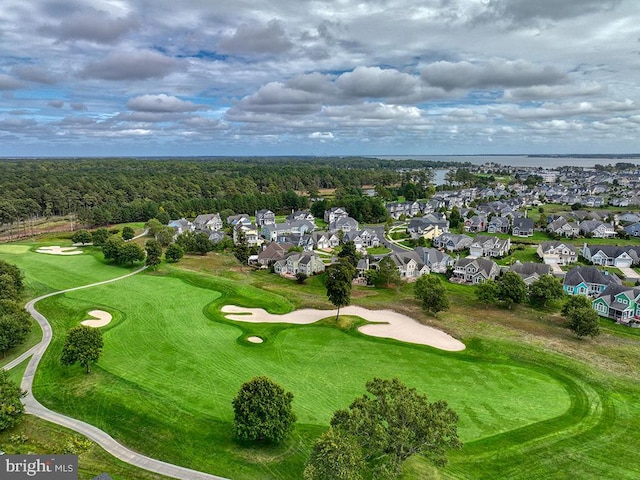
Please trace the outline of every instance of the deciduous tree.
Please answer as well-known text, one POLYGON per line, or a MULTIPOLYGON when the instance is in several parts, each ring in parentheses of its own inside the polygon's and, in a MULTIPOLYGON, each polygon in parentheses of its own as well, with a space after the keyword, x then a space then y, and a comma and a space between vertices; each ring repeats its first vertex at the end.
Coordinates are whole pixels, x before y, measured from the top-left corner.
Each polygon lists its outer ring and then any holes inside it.
POLYGON ((94 328, 82 325, 80 325, 70 329, 67 334, 64 346, 62 351, 61 362, 64 365, 71 365, 75 363, 85 366, 87 374, 90 373, 90 362, 97 362, 102 352, 103 344, 102 332, 98 328, 94 328))
POLYGON ((92 242, 92 234, 87 230, 79 230, 75 232, 74 233, 71 238, 74 243, 87 244, 92 242))
POLYGON ((121 234, 122 238, 126 241, 130 240, 135 237, 135 232, 133 228, 129 226, 124 226, 121 234))
MULTIPOLYGON (((429 402, 426 396, 405 385, 396 378, 391 380, 375 378, 366 384, 368 394, 356 399, 347 410, 340 410, 335 413, 331 421, 331 428, 339 434, 354 440, 359 446, 367 469, 366 478, 396 478, 400 475, 403 463, 412 456, 417 454, 429 459, 438 465, 444 465, 446 461, 446 452, 451 449, 456 449, 462 446, 457 433, 458 416, 445 401, 429 402)), ((357 468, 359 462, 354 462, 357 468)))
POLYGON ((378 264, 378 268, 372 278, 373 284, 379 287, 383 286, 387 287, 399 284, 401 280, 399 271, 397 266, 390 256, 386 256, 380 260, 378 264))
POLYGON ((414 295, 416 299, 420 300, 424 309, 432 313, 436 313, 449 308, 449 301, 446 292, 446 290, 440 279, 434 275, 430 274, 421 276, 414 284, 414 295))
POLYGON ((343 261, 330 266, 326 270, 324 281, 327 291, 327 297, 332 304, 337 307, 336 321, 338 319, 340 308, 349 304, 352 285, 352 281, 355 271, 349 262, 343 261))
POLYGON ((540 303, 546 306, 548 301, 562 298, 564 294, 562 284, 559 279, 550 275, 542 275, 539 279, 532 283, 529 288, 529 294, 530 300, 534 303, 540 303))
POLYGON ((0 300, 0 351, 4 357, 6 352, 22 343, 31 329, 31 323, 29 314, 15 302, 8 300, 0 300))
POLYGON ((281 386, 265 376, 256 377, 242 385, 239 392, 232 402, 234 413, 234 431, 236 438, 242 441, 253 441, 278 443, 285 439, 293 428, 296 418, 292 410, 291 405, 293 394, 284 390, 281 386))
POLYGON ((99 228, 92 233, 92 241, 94 246, 103 246, 110 237, 109 231, 105 228, 99 228))
POLYGON ((154 268, 161 263, 162 249, 161 243, 154 239, 151 239, 146 242, 145 247, 146 255, 145 264, 149 267, 154 268))
POLYGON ((507 272, 500 276, 496 282, 498 287, 497 290, 498 300, 510 308, 513 303, 520 304, 527 298, 527 287, 522 278, 516 272, 507 272))
POLYGON ((24 406, 21 400, 26 394, 26 392, 21 391, 19 385, 11 380, 7 371, 0 369, 0 432, 12 427, 18 423, 24 412, 24 406))
POLYGON ((315 443, 305 466, 304 475, 304 480, 363 480, 367 469, 361 447, 354 437, 348 435, 334 428, 325 431, 315 443))
POLYGON ((168 262, 176 262, 180 260, 183 256, 184 252, 183 248, 179 245, 175 243, 171 243, 167 248, 165 252, 165 257, 168 262))

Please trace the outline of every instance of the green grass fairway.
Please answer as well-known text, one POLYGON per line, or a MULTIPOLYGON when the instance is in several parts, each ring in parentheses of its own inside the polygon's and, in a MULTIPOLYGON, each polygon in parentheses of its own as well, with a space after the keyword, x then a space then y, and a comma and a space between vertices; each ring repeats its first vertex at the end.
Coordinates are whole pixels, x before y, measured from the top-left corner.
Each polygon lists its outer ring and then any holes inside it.
MULTIPOLYGON (((240 452, 230 441, 231 401, 242 383, 257 375, 267 375, 295 394, 294 405, 301 428, 315 432, 327 425, 334 410, 346 407, 354 397, 363 393, 364 383, 373 376, 398 377, 435 399, 447 399, 461 416, 460 434, 468 442, 566 415, 575 399, 564 382, 540 368, 524 367, 501 361, 481 361, 471 352, 456 354, 367 337, 350 330, 344 331, 330 325, 295 326, 247 324, 225 321, 218 313, 220 306, 228 303, 267 307, 270 311, 285 312, 291 307, 285 298, 220 278, 175 272, 172 276, 140 275, 115 283, 44 300, 39 306, 59 333, 80 322, 92 308, 104 309, 115 315, 112 324, 105 328, 105 351, 94 376, 81 375, 81 369, 59 367, 62 336, 56 336, 37 379, 36 396, 55 408, 85 418, 144 451, 157 450, 160 442, 193 444, 193 448, 169 453, 172 461, 236 478, 254 478, 265 473, 261 465, 244 465, 248 475, 238 475, 233 465, 221 468, 216 458, 212 464, 210 449, 196 447, 205 444, 215 424, 233 456, 240 452), (267 341, 255 346, 243 340, 249 335, 259 335, 267 341), (211 426, 193 432, 193 423, 211 426), (154 424, 165 427, 155 431, 154 424)), ((302 460, 294 456, 294 467, 281 466, 283 473, 276 478, 298 478, 302 460)), ((301 434, 302 451, 307 450, 313 438, 301 434)))
MULTIPOLYGON (((65 256, 36 253, 36 249, 44 244, 26 243, 19 244, 0 244, 0 259, 19 265, 25 276, 25 284, 33 297, 49 292, 88 284, 118 277, 127 273, 133 269, 126 267, 113 267, 104 263, 100 249, 93 247, 82 247, 84 254, 65 256)), ((71 241, 50 242, 50 244, 69 246, 71 241)))
MULTIPOLYGON (((459 414, 464 449, 450 454, 450 465, 439 469, 416 457, 406 464, 403 480, 442 479, 640 479, 636 445, 640 444, 640 374, 637 369, 640 341, 636 332, 613 325, 597 340, 578 340, 564 329, 554 310, 533 310, 523 305, 510 310, 478 308, 472 288, 445 282, 452 304, 451 310, 428 318, 414 300, 411 284, 394 289, 354 288, 351 302, 369 308, 392 308, 456 334, 469 348, 457 353, 364 336, 355 330, 361 319, 343 316, 337 325, 331 317, 313 325, 257 324, 228 321, 219 312, 223 304, 265 308, 272 313, 284 313, 300 307, 329 307, 321 277, 311 277, 304 286, 264 272, 250 272, 225 255, 212 254, 204 257, 187 257, 176 267, 161 266, 158 272, 146 272, 118 282, 44 299, 37 307, 53 323, 54 339, 35 377, 35 395, 44 405, 97 425, 128 446, 156 458, 240 480, 267 479, 298 480, 314 439, 326 429, 333 410, 344 408, 363 391, 369 378, 396 376, 433 399, 446 399, 459 414), (293 393, 298 422, 291 438, 278 447, 240 447, 231 437, 232 401, 241 384, 255 375, 268 375, 293 393), (92 309, 107 310, 114 318, 104 330, 104 354, 89 376, 79 366, 61 367, 59 358, 66 331, 81 322, 92 309), (266 341, 255 345, 245 339, 253 334, 266 341)), ((28 249, 0 249, 0 257, 23 268, 32 295, 120 276, 129 269, 105 265, 96 249, 88 248, 83 256, 61 257, 32 253, 36 245, 27 243, 28 249)))

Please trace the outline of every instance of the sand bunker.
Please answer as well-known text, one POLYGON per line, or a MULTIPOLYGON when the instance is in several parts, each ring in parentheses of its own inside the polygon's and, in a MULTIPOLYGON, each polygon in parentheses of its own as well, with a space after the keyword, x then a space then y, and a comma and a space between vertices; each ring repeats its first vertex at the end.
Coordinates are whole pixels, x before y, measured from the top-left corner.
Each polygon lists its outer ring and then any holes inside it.
MULTIPOLYGON (((370 310, 355 306, 347 306, 340 310, 340 314, 358 316, 370 322, 378 322, 380 323, 363 325, 358 328, 361 333, 371 336, 394 339, 410 343, 426 345, 448 351, 460 351, 466 349, 464 344, 442 331, 419 323, 409 317, 390 310, 370 310)), ((282 315, 271 314, 260 308, 246 308, 233 305, 222 306, 222 311, 229 320, 254 323, 277 323, 310 324, 336 314, 335 310, 302 309, 282 315)))
POLYGON ((247 341, 258 344, 263 343, 264 340, 260 337, 256 336, 249 336, 248 338, 247 336, 247 341))
POLYGON ((74 247, 47 246, 45 247, 41 247, 36 250, 37 254, 38 253, 57 255, 76 255, 84 253, 74 247))
POLYGON ((110 323, 112 319, 112 315, 106 311, 98 310, 93 310, 88 312, 88 316, 95 317, 92 319, 88 319, 81 322, 81 324, 87 326, 95 328, 103 327, 110 323))

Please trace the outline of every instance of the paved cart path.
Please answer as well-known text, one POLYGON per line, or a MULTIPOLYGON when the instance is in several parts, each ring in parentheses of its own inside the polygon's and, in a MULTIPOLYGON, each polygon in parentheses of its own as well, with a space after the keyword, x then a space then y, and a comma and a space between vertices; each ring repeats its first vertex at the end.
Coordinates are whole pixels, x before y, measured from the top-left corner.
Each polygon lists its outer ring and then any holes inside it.
POLYGON ((148 267, 143 267, 135 271, 117 278, 46 294, 32 300, 26 304, 25 308, 39 324, 43 332, 42 341, 2 368, 9 370, 31 356, 21 383, 21 388, 28 393, 23 400, 27 413, 78 432, 95 442, 112 455, 124 462, 146 470, 177 479, 192 480, 228 480, 223 477, 205 473, 168 463, 142 455, 127 448, 115 440, 108 434, 94 426, 81 421, 50 410, 38 402, 33 395, 32 390, 34 376, 40 361, 51 341, 52 335, 51 326, 46 318, 35 309, 35 304, 41 300, 49 297, 69 292, 101 285, 121 280, 141 272, 148 267))

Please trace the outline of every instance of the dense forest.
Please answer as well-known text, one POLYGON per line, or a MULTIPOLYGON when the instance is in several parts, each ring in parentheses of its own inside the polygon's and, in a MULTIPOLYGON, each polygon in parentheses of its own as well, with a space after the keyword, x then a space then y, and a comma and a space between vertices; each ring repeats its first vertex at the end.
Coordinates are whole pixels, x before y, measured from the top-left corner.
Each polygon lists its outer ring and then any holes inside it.
POLYGON ((362 195, 361 188, 366 185, 376 185, 390 189, 408 182, 416 172, 428 175, 429 169, 453 166, 447 163, 411 160, 388 160, 360 157, 336 158, 314 157, 233 158, 133 159, 0 159, 0 223, 12 223, 34 217, 75 214, 80 222, 89 225, 102 225, 132 221, 144 221, 157 216, 174 218, 191 217, 203 213, 227 210, 250 213, 257 209, 266 208, 279 212, 308 207, 309 199, 318 196, 321 189, 337 189, 337 196, 342 195, 344 200, 362 195))

